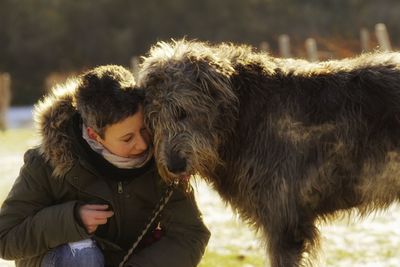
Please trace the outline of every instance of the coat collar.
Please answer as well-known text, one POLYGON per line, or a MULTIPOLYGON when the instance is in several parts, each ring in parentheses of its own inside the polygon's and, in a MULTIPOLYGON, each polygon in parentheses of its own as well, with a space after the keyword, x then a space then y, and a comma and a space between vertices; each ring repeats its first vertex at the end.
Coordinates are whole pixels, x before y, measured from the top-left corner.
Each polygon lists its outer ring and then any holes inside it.
POLYGON ((68 132, 69 122, 73 115, 77 113, 75 106, 75 94, 77 90, 79 82, 77 79, 72 79, 66 83, 56 87, 42 100, 35 105, 33 113, 35 126, 41 138, 40 152, 46 161, 50 164, 53 169, 53 176, 59 178, 64 176, 72 167, 77 158, 76 154, 73 151, 73 139, 66 133, 68 132))

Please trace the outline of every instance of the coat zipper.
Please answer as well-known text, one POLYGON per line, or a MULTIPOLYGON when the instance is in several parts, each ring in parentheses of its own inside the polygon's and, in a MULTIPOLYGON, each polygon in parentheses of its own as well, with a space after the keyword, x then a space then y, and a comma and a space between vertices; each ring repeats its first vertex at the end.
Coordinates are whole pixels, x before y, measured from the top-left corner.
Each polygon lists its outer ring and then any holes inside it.
POLYGON ((122 194, 123 192, 123 185, 121 181, 119 181, 118 184, 118 189, 117 190, 119 194, 122 194))

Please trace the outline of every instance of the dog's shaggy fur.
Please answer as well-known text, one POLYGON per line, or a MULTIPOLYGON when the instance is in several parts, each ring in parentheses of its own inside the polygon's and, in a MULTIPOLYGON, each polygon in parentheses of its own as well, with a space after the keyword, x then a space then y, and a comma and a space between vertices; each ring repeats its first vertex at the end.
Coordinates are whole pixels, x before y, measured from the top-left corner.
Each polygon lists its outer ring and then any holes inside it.
POLYGON ((357 209, 362 216, 374 210, 386 208, 400 198, 400 53, 375 53, 362 55, 356 58, 316 63, 301 60, 281 59, 254 52, 249 47, 224 44, 214 46, 199 42, 181 40, 176 42, 156 44, 144 59, 139 80, 140 85, 146 91, 145 121, 154 136, 156 156, 160 173, 166 180, 198 174, 206 179, 233 208, 248 222, 262 232, 268 248, 271 265, 275 267, 285 267, 307 265, 306 254, 313 255, 318 245, 318 231, 315 225, 317 219, 328 219, 339 211, 357 209))

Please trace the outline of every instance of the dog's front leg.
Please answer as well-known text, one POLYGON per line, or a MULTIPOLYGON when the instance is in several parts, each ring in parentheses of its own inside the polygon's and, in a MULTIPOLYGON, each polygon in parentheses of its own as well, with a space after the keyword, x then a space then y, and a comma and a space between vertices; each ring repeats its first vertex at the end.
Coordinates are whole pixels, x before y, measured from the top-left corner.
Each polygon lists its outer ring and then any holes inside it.
MULTIPOLYGON (((318 245, 318 230, 314 224, 314 219, 310 218, 302 218, 298 220, 295 218, 283 218, 278 216, 269 222, 266 229, 267 241, 270 263, 271 261, 271 267, 290 267, 311 266, 315 256, 313 253, 318 245)), ((294 216, 298 218, 301 216, 294 216)))

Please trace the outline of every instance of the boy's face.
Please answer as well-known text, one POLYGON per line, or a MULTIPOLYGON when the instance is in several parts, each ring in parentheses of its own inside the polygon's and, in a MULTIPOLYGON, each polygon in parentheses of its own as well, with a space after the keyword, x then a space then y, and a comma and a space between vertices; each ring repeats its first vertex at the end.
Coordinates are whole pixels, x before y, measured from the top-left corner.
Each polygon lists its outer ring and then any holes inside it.
POLYGON ((143 109, 141 106, 138 111, 133 115, 117 123, 107 126, 105 130, 104 139, 99 136, 100 135, 95 134, 94 138, 99 142, 112 153, 119 156, 124 157, 132 157, 130 158, 141 157, 145 153, 148 148, 148 145, 150 141, 150 137, 144 125, 143 118, 143 109))

